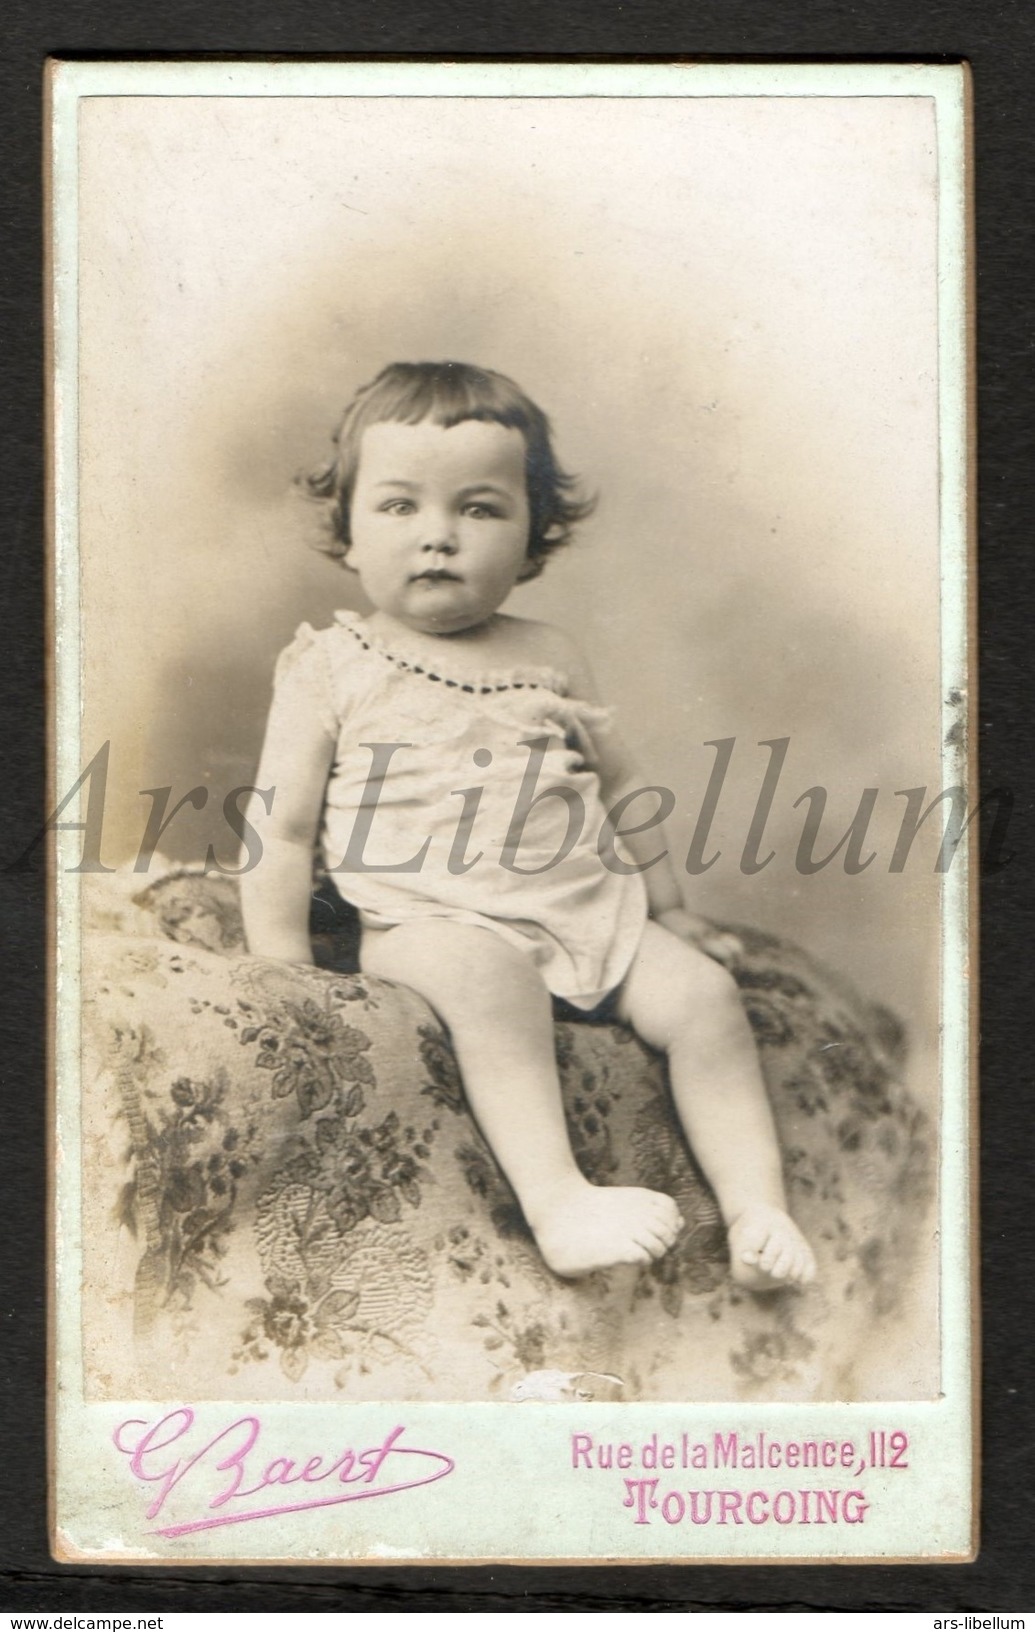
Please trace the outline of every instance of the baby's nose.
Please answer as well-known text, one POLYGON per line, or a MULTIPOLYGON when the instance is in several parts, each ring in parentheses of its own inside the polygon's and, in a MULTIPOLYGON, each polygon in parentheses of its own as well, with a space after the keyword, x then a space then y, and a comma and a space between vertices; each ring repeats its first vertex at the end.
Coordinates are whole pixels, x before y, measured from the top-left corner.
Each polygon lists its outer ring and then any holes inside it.
POLYGON ((434 530, 425 540, 422 544, 422 550, 429 553, 452 555, 456 553, 457 543, 454 534, 446 526, 434 530))

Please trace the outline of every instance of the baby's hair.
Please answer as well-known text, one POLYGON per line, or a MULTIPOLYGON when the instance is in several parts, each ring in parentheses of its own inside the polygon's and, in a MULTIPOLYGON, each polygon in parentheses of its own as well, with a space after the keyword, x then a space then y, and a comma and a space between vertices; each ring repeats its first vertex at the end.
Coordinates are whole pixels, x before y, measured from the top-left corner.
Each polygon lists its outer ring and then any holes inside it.
POLYGON ((530 516, 529 560, 539 572, 547 556, 568 542, 576 524, 592 512, 594 500, 577 494, 577 479, 560 468, 553 451, 549 421, 543 412, 512 380, 497 372, 463 363, 446 361, 434 363, 393 363, 357 392, 334 435, 337 452, 333 461, 313 473, 300 476, 297 484, 312 498, 331 501, 329 537, 320 547, 329 555, 344 562, 350 545, 349 513, 357 473, 362 435, 371 425, 387 422, 415 425, 427 421, 448 428, 470 420, 493 422, 521 432, 525 445, 525 467, 530 516))

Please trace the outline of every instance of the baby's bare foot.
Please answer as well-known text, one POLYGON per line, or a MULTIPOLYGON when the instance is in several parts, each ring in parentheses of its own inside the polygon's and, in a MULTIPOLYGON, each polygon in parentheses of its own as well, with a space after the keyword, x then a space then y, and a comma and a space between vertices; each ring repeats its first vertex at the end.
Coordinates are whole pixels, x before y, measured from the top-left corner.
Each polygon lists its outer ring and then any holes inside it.
POLYGON ((544 1261, 559 1277, 574 1278, 620 1264, 645 1264, 669 1251, 684 1223, 675 1203, 668 1195, 640 1188, 595 1186, 585 1182, 555 1194, 528 1219, 544 1261))
POLYGON ((743 1287, 754 1292, 772 1291, 785 1287, 801 1287, 812 1281, 816 1274, 816 1262, 809 1244, 788 1214, 775 1206, 757 1205, 745 1209, 729 1226, 730 1275, 743 1287))

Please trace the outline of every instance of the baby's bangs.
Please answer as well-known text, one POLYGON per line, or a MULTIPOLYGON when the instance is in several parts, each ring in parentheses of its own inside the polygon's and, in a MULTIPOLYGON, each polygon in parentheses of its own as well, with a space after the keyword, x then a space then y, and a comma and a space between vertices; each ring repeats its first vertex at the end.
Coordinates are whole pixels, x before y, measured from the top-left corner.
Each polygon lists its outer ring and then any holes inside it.
POLYGON ((449 428, 469 420, 488 420, 529 433, 541 417, 519 388, 503 376, 465 364, 392 364, 362 393, 356 405, 356 431, 377 422, 416 424, 428 421, 449 428))

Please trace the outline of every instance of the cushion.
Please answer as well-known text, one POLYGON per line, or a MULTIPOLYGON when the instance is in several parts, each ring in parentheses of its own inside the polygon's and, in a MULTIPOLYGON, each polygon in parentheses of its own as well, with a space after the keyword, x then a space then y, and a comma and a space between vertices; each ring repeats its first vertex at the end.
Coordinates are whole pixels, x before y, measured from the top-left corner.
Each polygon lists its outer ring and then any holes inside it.
POLYGON ((735 973, 760 1052, 782 1150, 791 1209, 816 1249, 820 1276, 810 1289, 750 1294, 731 1282, 721 1219, 672 1113, 664 1061, 619 1024, 558 1021, 555 1040, 571 1141, 581 1168, 594 1183, 639 1183, 673 1194, 687 1223, 676 1248, 647 1268, 622 1267, 566 1283, 543 1265, 514 1197, 469 1113, 447 1035, 416 993, 355 973, 357 925, 331 890, 314 894, 313 938, 321 967, 302 968, 246 955, 234 879, 181 868, 118 895, 101 880, 84 962, 84 1267, 89 1391, 92 1397, 494 1399, 565 1398, 680 1399, 909 1397, 936 1388, 930 1292, 932 1136, 927 1114, 904 1082, 904 1035, 898 1022, 789 942, 738 926, 744 952, 735 973))

